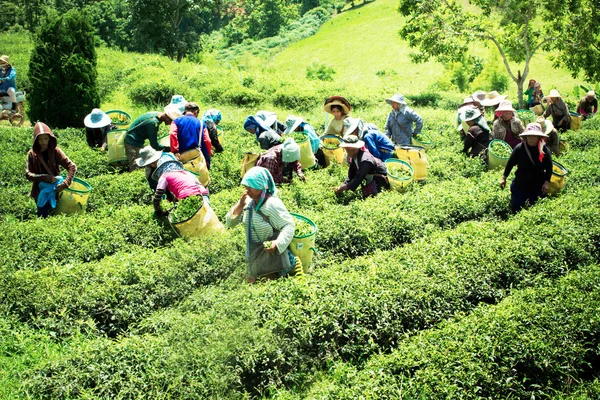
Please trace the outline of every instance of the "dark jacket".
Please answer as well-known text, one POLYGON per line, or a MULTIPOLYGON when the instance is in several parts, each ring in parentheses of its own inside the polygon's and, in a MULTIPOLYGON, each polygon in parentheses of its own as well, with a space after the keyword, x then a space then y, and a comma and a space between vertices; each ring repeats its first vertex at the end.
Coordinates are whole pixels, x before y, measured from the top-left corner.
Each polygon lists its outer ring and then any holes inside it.
POLYGON ((66 188, 70 185, 77 169, 75 164, 69 159, 61 149, 57 147, 57 139, 46 125, 38 122, 34 128, 34 136, 32 148, 27 155, 25 170, 26 178, 33 183, 30 196, 36 200, 40 191, 38 186, 39 182, 48 180, 52 177, 60 175, 60 168, 61 166, 67 170, 67 175, 64 180, 58 187, 66 188), (50 138, 47 150, 42 152, 37 140, 41 134, 48 134, 50 138), (50 171, 46 169, 40 159, 45 161, 50 171))
POLYGON ((354 190, 363 183, 364 180, 370 181, 370 179, 374 174, 381 175, 374 177, 380 186, 385 187, 389 187, 388 181, 380 176, 387 176, 387 170, 384 163, 370 154, 368 150, 360 150, 356 158, 358 162, 358 168, 355 161, 356 160, 350 160, 350 164, 348 172, 348 176, 344 183, 347 185, 349 190, 354 190))
POLYGON ((510 156, 504 171, 504 176, 508 177, 515 164, 517 167, 515 174, 514 184, 526 190, 536 190, 541 188, 545 181, 550 181, 552 174, 552 158, 551 153, 547 146, 542 147, 545 155, 542 162, 539 161, 539 152, 537 146, 532 147, 528 146, 524 143, 520 143, 514 149, 510 156), (530 159, 525 149, 526 145, 532 158, 530 159))
POLYGON ((464 139, 464 143, 463 152, 470 155, 471 157, 475 157, 484 154, 488 146, 491 141, 490 131, 482 129, 479 125, 472 125, 469 129, 464 139))

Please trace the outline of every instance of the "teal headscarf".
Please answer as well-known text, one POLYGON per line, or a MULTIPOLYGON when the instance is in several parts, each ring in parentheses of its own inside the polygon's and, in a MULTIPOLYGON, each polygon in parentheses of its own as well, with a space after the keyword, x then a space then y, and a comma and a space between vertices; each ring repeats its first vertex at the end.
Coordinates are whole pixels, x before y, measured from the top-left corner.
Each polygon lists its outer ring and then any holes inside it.
POLYGON ((242 180, 241 184, 248 187, 262 191, 261 198, 256 207, 257 211, 263 203, 265 199, 267 193, 273 196, 276 196, 277 191, 274 180, 270 172, 266 168, 260 167, 251 167, 245 174, 242 180))

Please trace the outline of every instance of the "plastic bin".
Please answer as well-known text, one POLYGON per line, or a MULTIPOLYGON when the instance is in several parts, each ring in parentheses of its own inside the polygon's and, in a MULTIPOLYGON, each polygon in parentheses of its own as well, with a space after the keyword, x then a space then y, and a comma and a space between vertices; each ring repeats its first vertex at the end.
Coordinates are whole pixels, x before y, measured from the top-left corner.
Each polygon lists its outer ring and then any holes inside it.
POLYGON ((85 212, 89 193, 92 189, 91 185, 82 179, 74 177, 69 187, 65 189, 58 194, 58 199, 56 207, 54 211, 55 214, 68 214, 81 213, 85 212))
POLYGON ((191 172, 195 174, 202 185, 206 187, 210 184, 210 176, 208 168, 205 159, 203 155, 200 151, 197 151, 197 155, 195 155, 186 160, 187 159, 182 159, 184 169, 191 172))
POLYGON ((512 152, 512 148, 505 141, 497 139, 493 139, 488 146, 488 163, 489 169, 503 168, 505 167, 512 152), (502 145, 508 152, 509 156, 505 157, 500 154, 494 153, 492 149, 494 144, 496 146, 502 145))
POLYGON ((107 132, 107 144, 108 164, 110 165, 117 166, 128 165, 127 155, 125 149, 125 144, 124 140, 127 133, 127 129, 118 129, 107 132))
POLYGON ((385 164, 388 171, 388 179, 390 184, 390 188, 394 190, 401 191, 413 181, 414 177, 414 170, 412 166, 406 161, 393 158, 385 160, 385 164), (410 172, 410 177, 401 177, 394 173, 394 168, 399 168, 410 172))
POLYGON ((312 272, 310 266, 313 256, 316 251, 315 245, 316 235, 318 230, 316 225, 313 221, 306 217, 295 213, 290 213, 295 219, 309 224, 313 228, 311 233, 300 236, 295 236, 290 244, 289 248, 292 254, 300 258, 304 272, 307 273, 312 272))
POLYGON ((551 195, 556 195, 565 187, 568 173, 567 169, 559 163, 553 160, 553 170, 551 179, 549 183, 548 193, 551 195))
MULTIPOLYGON (((299 140, 294 139, 298 145, 300 149, 300 163, 303 170, 314 168, 316 164, 316 162, 309 139, 307 134, 300 132, 294 132, 294 136, 299 134, 303 136, 303 139, 299 140)), ((290 135, 286 135, 286 137, 293 137, 290 135)))
POLYGON ((131 116, 127 112, 120 110, 110 110, 105 113, 111 117, 112 123, 120 129, 124 129, 128 128, 132 121, 131 116))
POLYGON ((343 163, 345 159, 345 153, 343 148, 339 147, 342 141, 341 137, 334 135, 331 134, 320 137, 321 145, 322 150, 325 156, 326 167, 330 165, 330 163, 335 162, 339 164, 343 163))
POLYGON ((527 126, 527 124, 531 123, 536 121, 536 116, 532 111, 528 110, 517 110, 516 113, 517 113, 517 117, 521 120, 524 126, 527 126))
POLYGON ((407 145, 396 147, 397 159, 403 160, 407 162, 413 167, 414 173, 414 181, 425 181, 427 177, 427 169, 429 166, 425 152, 425 148, 418 146, 412 146, 407 145))
POLYGON ((225 228, 218 218, 216 214, 208 204, 204 203, 193 216, 183 222, 173 223, 170 214, 168 218, 169 222, 177 234, 182 237, 186 238, 203 236, 218 232, 224 232, 225 228))
POLYGON ((570 129, 574 131, 578 131, 580 129, 583 118, 581 114, 574 112, 569 112, 570 116, 570 129))
POLYGON ((414 146, 418 146, 422 147, 426 149, 431 149, 434 145, 432 138, 428 135, 424 133, 420 133, 416 139, 414 135, 411 138, 411 144, 414 146))

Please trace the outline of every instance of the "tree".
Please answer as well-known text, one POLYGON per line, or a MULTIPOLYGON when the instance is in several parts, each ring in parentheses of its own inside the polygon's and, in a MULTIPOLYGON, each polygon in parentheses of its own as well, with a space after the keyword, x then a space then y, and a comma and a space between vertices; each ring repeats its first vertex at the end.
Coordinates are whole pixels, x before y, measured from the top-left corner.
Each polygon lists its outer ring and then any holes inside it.
POLYGON ((567 2, 559 0, 472 0, 468 2, 448 0, 401 0, 397 10, 408 18, 399 34, 406 39, 411 47, 419 49, 410 56, 414 62, 425 62, 431 56, 444 63, 461 61, 469 52, 469 46, 476 42, 496 47, 506 70, 518 88, 519 107, 523 108, 523 85, 527 80, 531 58, 541 50, 557 52, 554 61, 555 66, 565 66, 576 76, 582 68, 589 80, 600 78, 600 20, 597 7, 593 4, 596 0, 571 0, 567 2), (508 62, 514 62, 520 65, 515 72, 508 62))
POLYGON ((30 60, 29 75, 33 90, 29 94, 29 115, 31 122, 42 121, 53 127, 82 127, 84 118, 94 107, 99 107, 100 99, 97 85, 96 56, 94 45, 94 30, 87 16, 77 10, 72 10, 62 15, 51 17, 41 28, 36 38, 30 60))

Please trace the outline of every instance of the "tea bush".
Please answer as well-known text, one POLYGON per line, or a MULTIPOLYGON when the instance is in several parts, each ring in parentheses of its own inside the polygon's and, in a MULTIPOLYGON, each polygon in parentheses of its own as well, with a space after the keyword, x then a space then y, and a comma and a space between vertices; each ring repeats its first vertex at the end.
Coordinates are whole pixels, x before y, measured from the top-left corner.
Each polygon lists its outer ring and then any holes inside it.
POLYGON ((420 334, 404 342, 389 355, 374 357, 361 372, 341 365, 337 370, 340 376, 320 383, 306 396, 313 398, 396 398, 400 396, 408 398, 510 398, 591 398, 597 395, 597 379, 589 385, 584 383, 598 366, 599 323, 596 312, 600 303, 599 280, 600 269, 597 264, 568 275, 556 283, 546 282, 541 286, 517 292, 495 307, 483 307, 466 317, 420 334), (573 396, 572 386, 565 382, 571 382, 583 395, 573 396))

